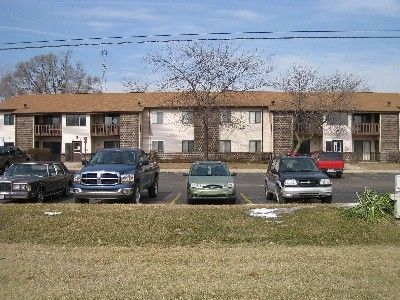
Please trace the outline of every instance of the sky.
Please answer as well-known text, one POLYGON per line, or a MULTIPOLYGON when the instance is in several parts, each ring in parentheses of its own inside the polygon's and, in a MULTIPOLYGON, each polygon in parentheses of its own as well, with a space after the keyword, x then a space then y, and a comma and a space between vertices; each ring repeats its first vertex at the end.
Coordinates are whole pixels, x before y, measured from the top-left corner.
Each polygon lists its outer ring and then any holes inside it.
POLYGON ((276 0, 195 0, 131 1, 117 0, 111 1, 75 0, 0 0, 0 75, 13 70, 17 63, 27 61, 36 55, 52 53, 59 54, 72 50, 72 61, 82 63, 88 74, 101 77, 103 92, 123 92, 122 78, 132 76, 140 80, 152 82, 152 75, 148 72, 143 58, 153 51, 162 51, 171 39, 230 38, 230 43, 238 46, 241 51, 256 51, 266 57, 272 55, 276 74, 283 74, 294 64, 300 63, 317 69, 320 74, 330 74, 337 71, 354 74, 367 82, 371 92, 400 92, 400 0, 306 0, 302 1, 276 0))

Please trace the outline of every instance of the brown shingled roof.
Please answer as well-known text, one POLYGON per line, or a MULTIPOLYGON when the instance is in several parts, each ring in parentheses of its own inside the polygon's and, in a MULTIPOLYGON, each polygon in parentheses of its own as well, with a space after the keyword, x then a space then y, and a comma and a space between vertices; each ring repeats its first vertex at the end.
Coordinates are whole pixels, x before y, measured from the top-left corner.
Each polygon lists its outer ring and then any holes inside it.
MULTIPOLYGON (((0 111, 11 111, 16 114, 65 113, 85 113, 108 112, 140 112, 145 108, 170 107, 181 106, 174 100, 179 93, 167 92, 169 93, 148 92, 150 93, 114 93, 92 94, 25 95, 19 95, 0 103, 0 111)), ((228 93, 221 99, 221 106, 234 107, 267 107, 273 111, 291 110, 291 104, 290 98, 287 94, 279 92, 266 92, 228 93)), ((358 93, 355 101, 357 104, 357 111, 362 112, 400 112, 400 94, 396 93, 358 93)), ((344 109, 337 106, 338 110, 344 109)))

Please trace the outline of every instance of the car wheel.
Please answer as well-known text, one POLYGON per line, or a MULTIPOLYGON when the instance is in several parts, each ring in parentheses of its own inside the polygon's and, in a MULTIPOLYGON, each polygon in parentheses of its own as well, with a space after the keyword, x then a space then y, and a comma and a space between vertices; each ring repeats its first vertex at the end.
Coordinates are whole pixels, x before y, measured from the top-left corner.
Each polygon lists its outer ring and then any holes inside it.
POLYGON ((267 185, 265 184, 264 188, 265 190, 265 194, 266 200, 272 200, 272 194, 268 189, 267 185))
POLYGON ((75 198, 75 203, 85 203, 89 204, 89 199, 75 198))
POLYGON ((140 196, 141 198, 140 191, 138 185, 139 184, 135 184, 134 193, 133 191, 132 198, 133 196, 132 201, 133 199, 134 203, 139 204, 140 202, 140 196))
POLYGON ((37 193, 36 196, 36 198, 39 203, 43 203, 45 198, 45 193, 43 188, 40 188, 37 193))
POLYGON ((321 198, 321 203, 323 203, 330 204, 332 201, 332 196, 329 196, 321 198))
POLYGON ((150 198, 156 198, 158 195, 158 181, 154 182, 148 189, 148 194, 150 198))
POLYGON ((187 198, 187 204, 194 204, 194 200, 188 197, 187 198))
POLYGON ((287 199, 286 198, 282 196, 281 192, 278 190, 276 194, 276 199, 277 203, 281 204, 285 204, 287 203, 287 199))
POLYGON ((64 188, 62 192, 62 194, 64 197, 68 197, 70 194, 70 184, 68 183, 64 188))

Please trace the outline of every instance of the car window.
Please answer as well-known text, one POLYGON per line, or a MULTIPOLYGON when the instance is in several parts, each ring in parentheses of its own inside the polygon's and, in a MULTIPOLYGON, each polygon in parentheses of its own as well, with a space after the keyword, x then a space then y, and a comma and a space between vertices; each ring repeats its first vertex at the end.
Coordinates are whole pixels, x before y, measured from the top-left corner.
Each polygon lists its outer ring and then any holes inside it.
POLYGON ((201 163, 199 164, 194 164, 191 169, 190 174, 190 175, 195 176, 230 176, 230 174, 227 168, 224 164, 213 163, 209 164, 205 163, 201 163))

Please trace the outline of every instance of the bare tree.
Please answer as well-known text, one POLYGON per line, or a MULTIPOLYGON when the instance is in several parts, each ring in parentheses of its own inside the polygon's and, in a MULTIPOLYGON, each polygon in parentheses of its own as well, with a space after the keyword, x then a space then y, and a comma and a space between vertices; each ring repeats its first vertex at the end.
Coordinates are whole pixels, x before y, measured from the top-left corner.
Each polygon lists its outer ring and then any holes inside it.
MULTIPOLYGON (((260 89, 266 86, 268 77, 272 70, 271 55, 264 59, 257 51, 253 53, 242 51, 239 47, 235 47, 229 44, 217 44, 198 42, 170 45, 163 51, 152 53, 147 58, 153 68, 153 71, 162 75, 159 84, 161 90, 178 91, 180 96, 175 99, 174 107, 192 108, 194 113, 195 136, 197 134, 195 141, 195 151, 203 154, 204 158, 208 159, 209 152, 217 152, 215 130, 213 126, 220 124, 220 111, 225 108, 223 102, 229 93, 236 93, 260 89)), ((229 123, 234 125, 232 118, 229 123)))
POLYGON ((1 78, 0 87, 0 96, 6 98, 19 94, 50 94, 73 93, 96 92, 100 91, 98 87, 100 83, 99 77, 88 75, 84 69, 81 63, 72 64, 71 59, 71 51, 68 51, 58 56, 52 53, 44 55, 39 55, 34 57, 28 61, 18 63, 15 67, 14 71, 5 73, 1 78))
MULTIPOLYGON (((298 151, 304 141, 311 140, 317 133, 322 133, 323 125, 328 123, 332 124, 340 124, 343 117, 347 118, 347 113, 355 111, 356 107, 355 96, 357 92, 368 91, 365 81, 352 74, 348 74, 337 71, 329 75, 321 75, 312 67, 299 64, 294 64, 286 74, 280 76, 274 83, 274 87, 290 95, 290 100, 286 105, 289 111, 293 112, 293 132, 296 143, 293 150, 298 151)), ((340 134, 346 129, 342 126, 332 126, 329 130, 335 131, 336 134, 340 134)))
POLYGON ((121 82, 124 87, 126 92, 146 92, 148 89, 150 85, 149 83, 139 81, 139 80, 132 76, 126 76, 122 78, 121 82))

